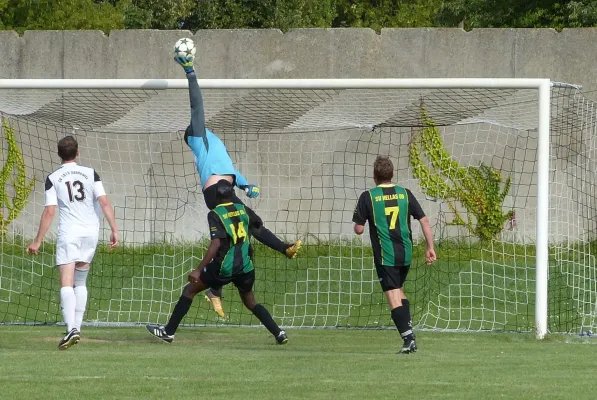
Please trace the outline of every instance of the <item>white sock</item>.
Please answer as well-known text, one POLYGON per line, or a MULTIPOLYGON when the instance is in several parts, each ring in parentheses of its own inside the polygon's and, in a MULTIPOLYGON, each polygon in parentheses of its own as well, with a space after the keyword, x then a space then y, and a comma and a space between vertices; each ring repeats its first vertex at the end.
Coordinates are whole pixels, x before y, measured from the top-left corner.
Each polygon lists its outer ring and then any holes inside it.
POLYGON ((75 316, 75 326, 77 330, 81 331, 81 327, 86 307, 88 292, 86 286, 76 286, 74 289, 74 294, 76 299, 75 316))
POLYGON ((76 300, 74 290, 72 287, 62 287, 60 291, 62 313, 64 321, 67 327, 67 333, 75 327, 75 314, 76 300))

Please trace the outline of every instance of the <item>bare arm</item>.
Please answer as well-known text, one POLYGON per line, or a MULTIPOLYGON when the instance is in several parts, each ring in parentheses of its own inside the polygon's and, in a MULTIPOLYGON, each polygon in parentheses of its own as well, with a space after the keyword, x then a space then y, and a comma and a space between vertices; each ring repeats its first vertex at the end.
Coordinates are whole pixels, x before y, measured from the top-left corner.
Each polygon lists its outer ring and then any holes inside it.
POLYGON ((197 268, 198 269, 200 270, 207 266, 213 259, 216 255, 219 248, 220 248, 221 241, 219 238, 215 238, 211 240, 210 245, 203 259, 197 268))
POLYGON ((111 229, 110 244, 112 248, 116 247, 118 244, 118 229, 116 224, 114 211, 112 206, 109 200, 106 195, 97 197, 97 199, 104 215, 109 224, 111 229))
POLYGON ((353 229, 354 229, 355 234, 360 236, 361 235, 363 234, 365 229, 364 225, 356 224, 355 224, 353 229))
POLYGON ((55 214, 55 210, 56 206, 51 205, 45 207, 40 219, 40 222, 37 234, 35 240, 30 245, 27 249, 27 254, 34 253, 32 254, 37 254, 42 241, 49 228, 51 224, 55 214))
POLYGON ((192 271, 188 276, 188 281, 191 283, 198 283, 200 279, 201 270, 207 266, 213 259, 216 255, 222 241, 218 238, 212 238, 210 245, 203 259, 195 270, 192 271))
POLYGON ((359 197, 357 204, 354 210, 352 221, 354 223, 353 230, 356 235, 362 235, 365 229, 365 224, 368 218, 369 212, 369 206, 368 202, 370 198, 367 192, 363 192, 359 197))
POLYGON ((428 218, 425 216, 419 220, 420 225, 427 244, 426 256, 426 260, 428 264, 429 264, 436 260, 436 253, 435 255, 433 236, 430 224, 428 218))

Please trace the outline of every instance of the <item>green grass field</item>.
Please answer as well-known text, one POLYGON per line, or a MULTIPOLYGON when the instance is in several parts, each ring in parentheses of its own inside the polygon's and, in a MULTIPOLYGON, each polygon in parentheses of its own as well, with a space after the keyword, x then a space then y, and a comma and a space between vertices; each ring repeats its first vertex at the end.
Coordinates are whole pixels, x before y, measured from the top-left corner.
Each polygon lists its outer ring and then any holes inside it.
MULTIPOLYGON (((415 247, 413 265, 405 288, 412 303, 413 323, 424 328, 467 330, 499 330, 528 332, 534 328, 534 247, 501 243, 473 244, 444 242, 437 244, 438 261, 432 266, 422 264, 424 248, 415 247)), ((256 245, 256 282, 255 291, 258 301, 268 306, 280 324, 288 326, 366 327, 371 328, 392 326, 387 306, 374 272, 370 248, 353 241, 305 246, 298 260, 287 260, 281 255, 256 245)), ((86 320, 99 323, 133 323, 162 322, 167 318, 186 281, 186 275, 201 260, 205 243, 175 245, 123 246, 114 251, 101 247, 96 255, 87 284, 90 296, 86 320)), ((55 323, 61 321, 59 306, 57 272, 53 265, 53 245, 46 243, 42 255, 34 258, 24 254, 26 243, 21 239, 0 244, 0 323, 55 323)), ((577 332, 594 326, 595 294, 591 287, 595 273, 595 263, 586 259, 586 253, 594 254, 597 249, 553 248, 550 258, 549 305, 549 328, 555 332, 577 332)), ((224 324, 254 325, 258 323, 252 315, 243 308, 233 287, 226 287, 224 291, 224 306, 229 318, 224 324)), ((197 301, 183 322, 187 324, 222 324, 204 301, 197 301)))
POLYGON ((401 398, 484 399, 592 399, 596 391, 594 346, 597 341, 570 336, 551 336, 540 342, 525 334, 453 333, 420 332, 417 338, 420 350, 416 354, 396 355, 399 344, 397 332, 389 330, 347 330, 289 329, 290 342, 285 346, 276 346, 272 337, 262 328, 180 328, 173 345, 162 343, 151 337, 143 328, 83 328, 83 341, 65 352, 55 349, 64 328, 43 326, 0 326, 0 398, 11 399, 171 399, 194 398, 229 399, 393 399, 401 398))
MULTIPOLYGON (((572 335, 552 335, 538 343, 531 334, 418 332, 419 353, 406 356, 395 355, 400 343, 396 330, 310 329, 289 328, 290 344, 278 347, 264 328, 182 327, 172 346, 154 340, 141 325, 135 328, 84 328, 83 342, 63 353, 55 350, 64 328, 53 324, 60 322, 57 272, 54 268, 51 243, 38 258, 24 256, 24 243, 11 242, 0 245, 0 399, 23 399, 76 397, 86 399, 125 398, 192 398, 204 395, 210 398, 310 399, 481 398, 592 398, 595 390, 593 346, 597 341, 572 335), (1 323, 46 323, 51 326, 1 325, 1 323)), ((437 245, 439 260, 432 266, 420 265, 423 248, 415 248, 415 261, 406 288, 413 305, 413 322, 420 327, 471 330, 532 330, 534 306, 534 254, 532 246, 514 246, 496 242, 484 246, 444 242, 437 245)), ((371 267, 371 250, 348 242, 305 246, 299 260, 289 260, 257 246, 256 251, 257 280, 255 289, 258 300, 266 305, 279 323, 288 326, 392 327, 390 314, 371 267)), ((88 280, 90 297, 86 321, 102 323, 165 322, 190 269, 199 261, 203 247, 201 243, 192 245, 123 247, 113 252, 100 248, 88 280)), ((583 326, 582 306, 587 304, 586 315, 594 310, 595 299, 591 286, 594 264, 581 258, 587 249, 550 249, 550 330, 578 332, 583 326)), ((183 324, 258 324, 240 304, 232 287, 224 290, 224 304, 230 320, 219 323, 207 303, 198 297, 183 324)))

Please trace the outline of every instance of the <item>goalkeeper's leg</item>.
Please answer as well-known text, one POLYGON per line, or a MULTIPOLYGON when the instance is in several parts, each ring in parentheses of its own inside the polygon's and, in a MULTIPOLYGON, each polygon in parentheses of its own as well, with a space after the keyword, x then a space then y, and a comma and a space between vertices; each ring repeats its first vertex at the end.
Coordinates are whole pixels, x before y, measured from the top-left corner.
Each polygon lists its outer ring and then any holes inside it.
MULTIPOLYGON (((258 241, 271 248, 285 255, 288 259, 293 259, 297 257, 298 252, 302 246, 301 239, 292 244, 285 243, 262 224, 258 229, 252 229, 251 233, 258 241)), ((235 203, 244 204, 235 194, 232 200, 235 203)), ((256 213, 249 207, 245 205, 246 209, 256 215, 256 213)))
POLYGON ((252 235, 260 242, 269 247, 280 252, 290 259, 293 259, 297 257, 298 252, 302 246, 301 240, 297 240, 294 244, 289 244, 285 243, 276 236, 268 229, 262 225, 260 228, 251 230, 252 235))
MULTIPOLYGON (((259 229, 252 229, 251 233, 258 241, 271 248, 283 254, 288 258, 293 259, 297 257, 298 252, 302 246, 302 242, 299 240, 292 244, 285 243, 269 230, 262 225, 259 229)), ((207 207, 211 210, 217 206, 216 190, 216 185, 212 185, 203 191, 204 199, 207 207)), ((244 205, 250 212, 254 213, 254 211, 243 203, 241 199, 234 194, 232 202, 244 205)))

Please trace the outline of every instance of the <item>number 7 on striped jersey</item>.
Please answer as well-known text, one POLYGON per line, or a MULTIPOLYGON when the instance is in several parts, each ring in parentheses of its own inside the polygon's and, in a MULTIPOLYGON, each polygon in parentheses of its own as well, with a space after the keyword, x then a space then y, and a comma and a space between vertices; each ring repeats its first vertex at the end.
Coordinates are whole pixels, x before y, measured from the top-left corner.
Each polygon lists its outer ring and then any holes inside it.
POLYGON ((395 229, 397 220, 399 213, 399 206, 392 206, 390 207, 386 207, 385 210, 385 214, 386 216, 390 215, 391 217, 389 229, 391 230, 395 229))

